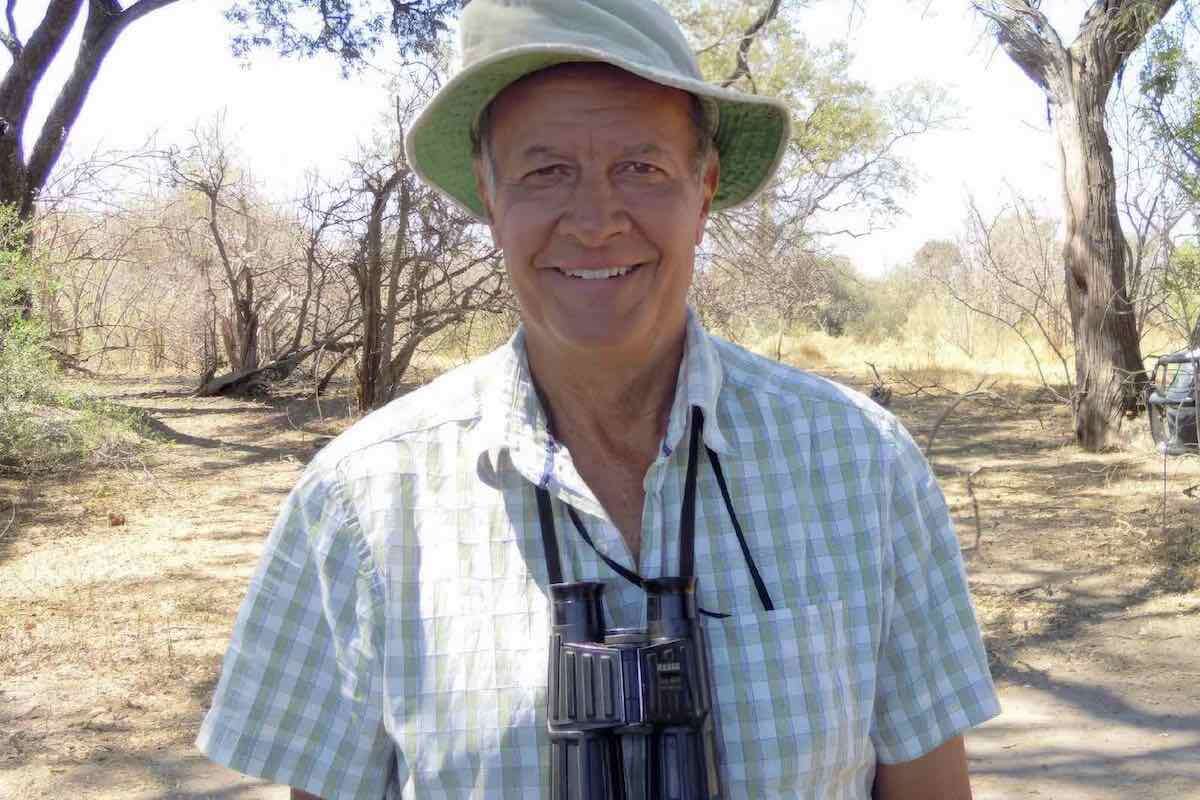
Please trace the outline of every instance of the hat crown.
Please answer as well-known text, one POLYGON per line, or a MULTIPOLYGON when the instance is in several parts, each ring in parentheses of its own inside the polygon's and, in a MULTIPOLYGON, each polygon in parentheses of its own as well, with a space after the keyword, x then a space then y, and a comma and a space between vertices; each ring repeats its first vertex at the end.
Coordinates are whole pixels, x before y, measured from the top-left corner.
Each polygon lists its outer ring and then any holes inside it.
POLYGON ((463 69, 509 49, 536 46, 568 46, 573 49, 595 51, 599 56, 617 57, 654 71, 672 73, 699 81, 702 77, 693 53, 679 26, 665 9, 651 0, 474 0, 465 8, 460 25, 463 69))

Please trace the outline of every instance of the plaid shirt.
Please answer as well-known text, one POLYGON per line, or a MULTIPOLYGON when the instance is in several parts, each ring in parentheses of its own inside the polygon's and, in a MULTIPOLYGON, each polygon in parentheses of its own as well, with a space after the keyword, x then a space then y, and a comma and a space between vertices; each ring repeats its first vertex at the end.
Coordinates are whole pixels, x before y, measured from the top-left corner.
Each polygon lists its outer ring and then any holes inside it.
POLYGON ((552 438, 530 379, 520 332, 509 344, 369 416, 319 453, 281 511, 244 601, 198 746, 215 762, 326 798, 531 798, 547 796, 548 738, 544 708, 549 629, 547 580, 534 486, 545 486, 553 498, 565 579, 606 581, 606 613, 610 626, 640 626, 645 618, 644 592, 615 575, 575 532, 563 504, 576 508, 601 552, 647 577, 675 574, 690 406, 705 411, 704 442, 720 455, 736 511, 776 609, 763 611, 707 459, 699 465, 695 549, 700 605, 733 616, 707 620, 727 798, 869 798, 876 762, 910 761, 999 711, 944 498, 917 447, 893 417, 861 396, 826 380, 771 362, 705 334, 692 314, 667 433, 645 479, 641 563, 634 564, 621 536, 574 467, 570 453, 552 438))

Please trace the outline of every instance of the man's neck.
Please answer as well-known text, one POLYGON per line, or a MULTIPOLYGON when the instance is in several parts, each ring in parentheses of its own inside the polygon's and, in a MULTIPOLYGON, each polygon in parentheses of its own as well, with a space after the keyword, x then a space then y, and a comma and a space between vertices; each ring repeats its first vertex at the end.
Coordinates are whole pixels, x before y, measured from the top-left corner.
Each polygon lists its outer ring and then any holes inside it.
POLYGON ((640 558, 644 498, 643 481, 666 430, 684 347, 685 331, 648 358, 644 357, 636 364, 618 358, 607 364, 603 358, 558 357, 527 340, 526 347, 533 376, 548 416, 551 432, 569 451, 580 476, 593 491, 626 542, 635 566, 640 558))
POLYGON ((605 363, 601 360, 559 356, 530 342, 527 347, 531 371, 547 413, 552 434, 578 457, 598 447, 610 457, 617 456, 635 461, 637 466, 644 468, 653 460, 665 431, 674 397, 679 367, 683 356, 685 334, 682 330, 677 338, 657 353, 639 363, 605 363))

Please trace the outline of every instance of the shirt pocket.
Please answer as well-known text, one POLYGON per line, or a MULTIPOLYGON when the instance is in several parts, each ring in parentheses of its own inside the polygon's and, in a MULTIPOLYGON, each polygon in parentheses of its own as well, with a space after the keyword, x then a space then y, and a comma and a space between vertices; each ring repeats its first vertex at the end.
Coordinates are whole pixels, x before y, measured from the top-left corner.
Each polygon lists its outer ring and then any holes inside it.
POLYGON ((716 720, 723 747, 723 772, 730 797, 834 797, 834 789, 855 774, 866 756, 869 730, 852 679, 852 656, 842 602, 832 602, 708 620, 706 626, 710 646, 716 720))

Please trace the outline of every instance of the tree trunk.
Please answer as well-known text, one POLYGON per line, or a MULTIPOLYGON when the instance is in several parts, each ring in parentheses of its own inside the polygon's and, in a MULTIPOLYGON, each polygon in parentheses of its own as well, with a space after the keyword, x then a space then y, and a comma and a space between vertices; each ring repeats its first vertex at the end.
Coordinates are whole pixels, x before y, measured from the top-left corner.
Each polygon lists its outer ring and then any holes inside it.
POLYGON ((1096 451, 1110 447, 1125 415, 1135 416, 1145 379, 1134 311, 1126 290, 1126 249, 1118 215, 1113 158, 1103 118, 1109 88, 1097 74, 1072 61, 1069 81, 1050 81, 1056 96, 1055 133, 1057 137, 1065 212, 1064 274, 1075 345, 1076 390, 1074 419, 1076 439, 1085 450, 1096 451))
POLYGON ((1032 0, 977 0, 973 7, 994 24, 999 45, 1045 94, 1053 112, 1065 207, 1064 271, 1076 353, 1075 435, 1081 447, 1093 452, 1111 447, 1124 416, 1137 413, 1140 391, 1146 382, 1134 314, 1126 286, 1126 249, 1118 217, 1112 154, 1104 124, 1105 105, 1114 80, 1149 31, 1171 8, 1177 0, 1095 0, 1086 10, 1076 38, 1068 48, 1032 0))
POLYGON ((407 372, 418 348, 424 337, 414 331, 402 345, 388 366, 390 391, 391 396, 397 396, 402 388, 401 380, 407 372))
POLYGON ((404 177, 404 170, 396 170, 382 183, 369 188, 372 194, 372 205, 369 215, 362 265, 355 272, 359 290, 360 307, 362 312, 362 352, 358 368, 357 402, 362 413, 381 406, 389 399, 383 372, 387 362, 383 362, 385 323, 383 301, 381 293, 384 274, 383 238, 384 232, 384 217, 390 197, 404 177))
POLYGON ((260 365, 259 351, 259 322, 257 313, 251 309, 240 309, 237 317, 239 357, 240 366, 244 369, 255 369, 260 365))

